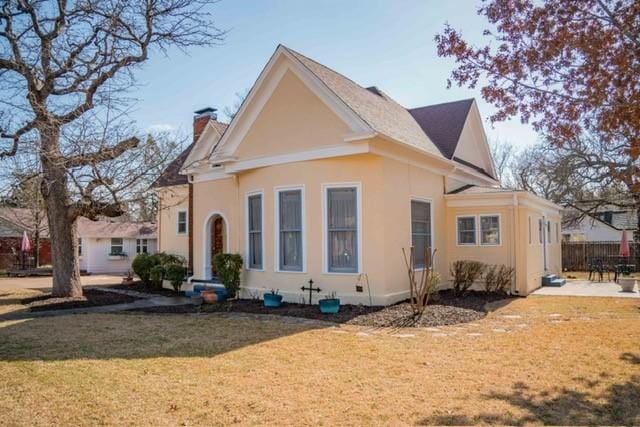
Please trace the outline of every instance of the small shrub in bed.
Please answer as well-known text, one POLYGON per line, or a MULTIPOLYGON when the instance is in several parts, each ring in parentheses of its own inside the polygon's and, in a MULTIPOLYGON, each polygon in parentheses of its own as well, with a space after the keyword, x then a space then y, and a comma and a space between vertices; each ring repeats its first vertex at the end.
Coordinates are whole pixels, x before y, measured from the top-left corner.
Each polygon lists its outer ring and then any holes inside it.
POLYGON ((243 263, 242 255, 227 253, 220 253, 215 256, 213 261, 216 268, 216 273, 225 287, 230 298, 234 298, 236 295, 240 287, 240 275, 243 263))
POLYGON ((506 295, 509 292, 514 272, 514 269, 505 265, 494 265, 489 267, 488 266, 485 276, 485 288, 487 293, 497 293, 506 295))
POLYGON ((486 268, 486 264, 476 261, 462 260, 458 260, 451 265, 450 272, 453 277, 453 293, 455 297, 464 296, 473 285, 475 281, 479 279, 486 268))
POLYGON ((162 288, 162 281, 164 277, 165 273, 165 267, 162 265, 154 265, 150 271, 150 275, 149 279, 154 288, 158 289, 162 288))
POLYGON ((132 263, 132 268, 135 273, 142 281, 145 286, 150 286, 150 274, 151 270, 158 262, 156 258, 146 253, 142 253, 137 255, 134 259, 132 263))
POLYGON ((181 286, 186 276, 187 270, 183 265, 179 264, 170 264, 166 266, 165 278, 170 281, 176 293, 180 293, 181 286))

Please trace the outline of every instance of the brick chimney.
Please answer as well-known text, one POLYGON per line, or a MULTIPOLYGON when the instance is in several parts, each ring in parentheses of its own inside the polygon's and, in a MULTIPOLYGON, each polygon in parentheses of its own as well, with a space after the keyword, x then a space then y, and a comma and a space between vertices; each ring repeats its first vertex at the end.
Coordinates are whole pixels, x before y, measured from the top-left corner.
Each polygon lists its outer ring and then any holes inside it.
POLYGON ((207 107, 202 109, 201 109, 194 112, 195 115, 193 121, 193 141, 195 142, 203 132, 207 123, 211 120, 217 120, 216 108, 207 107))

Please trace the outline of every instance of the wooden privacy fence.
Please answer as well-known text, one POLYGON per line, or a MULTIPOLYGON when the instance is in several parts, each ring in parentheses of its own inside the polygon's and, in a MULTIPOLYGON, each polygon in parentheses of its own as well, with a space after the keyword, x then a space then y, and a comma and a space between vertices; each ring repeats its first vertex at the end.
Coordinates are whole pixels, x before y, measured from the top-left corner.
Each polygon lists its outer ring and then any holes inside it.
POLYGON ((601 259, 605 266, 621 263, 639 265, 640 249, 640 243, 636 242, 629 242, 630 256, 625 260, 619 257, 620 241, 610 241, 608 242, 562 242, 562 266, 564 271, 588 271, 590 262, 597 259, 601 259))

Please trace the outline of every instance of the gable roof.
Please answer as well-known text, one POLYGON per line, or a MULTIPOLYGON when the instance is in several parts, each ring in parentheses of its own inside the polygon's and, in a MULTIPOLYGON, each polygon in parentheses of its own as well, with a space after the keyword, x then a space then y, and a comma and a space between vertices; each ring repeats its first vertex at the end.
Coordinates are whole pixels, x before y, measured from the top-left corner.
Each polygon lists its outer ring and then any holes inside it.
MULTIPOLYGON (((235 152, 276 86, 286 72, 291 71, 334 111, 349 127, 352 133, 344 136, 345 143, 364 140, 379 136, 392 142, 408 146, 430 157, 446 162, 473 179, 493 185, 496 181, 490 154, 483 130, 473 144, 485 144, 479 151, 487 154, 488 159, 459 159, 455 153, 469 117, 473 114, 481 121, 474 99, 412 109, 408 110, 375 86, 365 88, 339 73, 283 45, 279 45, 261 72, 226 130, 214 141, 204 132, 198 140, 205 144, 191 151, 182 167, 182 173, 209 173, 211 168, 202 168, 205 159, 209 165, 223 167, 215 172, 224 177, 226 171, 225 164, 232 164, 238 160, 235 152)), ((240 170, 231 166, 229 172, 240 170)), ((249 164, 241 167, 251 168, 249 164)))
POLYGON ((412 116, 409 111, 377 88, 366 89, 346 77, 315 61, 289 48, 282 46, 285 50, 291 54, 308 70, 312 73, 375 131, 403 143, 414 146, 434 155, 441 156, 441 152, 412 116))
POLYGON ((463 100, 433 105, 414 108, 408 110, 415 120, 436 145, 444 156, 452 160, 456 149, 467 117, 474 100, 472 99, 463 100))
POLYGON ((77 220, 77 233, 78 237, 83 238, 93 237, 98 238, 135 238, 139 237, 143 238, 152 239, 156 238, 157 225, 149 222, 132 222, 100 220, 94 221, 80 216, 77 220))
MULTIPOLYGON (((188 180, 186 175, 180 174, 180 172, 192 151, 200 139, 200 138, 191 144, 176 157, 165 169, 152 185, 153 188, 188 184, 188 180)), ((216 120, 210 120, 206 127, 213 126, 221 136, 226 131, 228 124, 220 122, 216 120)))

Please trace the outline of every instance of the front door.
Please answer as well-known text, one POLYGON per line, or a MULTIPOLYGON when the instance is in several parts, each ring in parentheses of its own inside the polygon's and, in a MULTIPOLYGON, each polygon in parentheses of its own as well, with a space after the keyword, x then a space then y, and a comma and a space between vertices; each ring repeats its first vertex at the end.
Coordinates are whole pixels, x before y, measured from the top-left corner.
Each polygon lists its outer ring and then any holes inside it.
POLYGON ((211 268, 213 275, 216 275, 216 270, 215 265, 213 261, 215 256, 216 255, 224 251, 224 222, 221 217, 217 217, 214 221, 211 230, 211 268))

